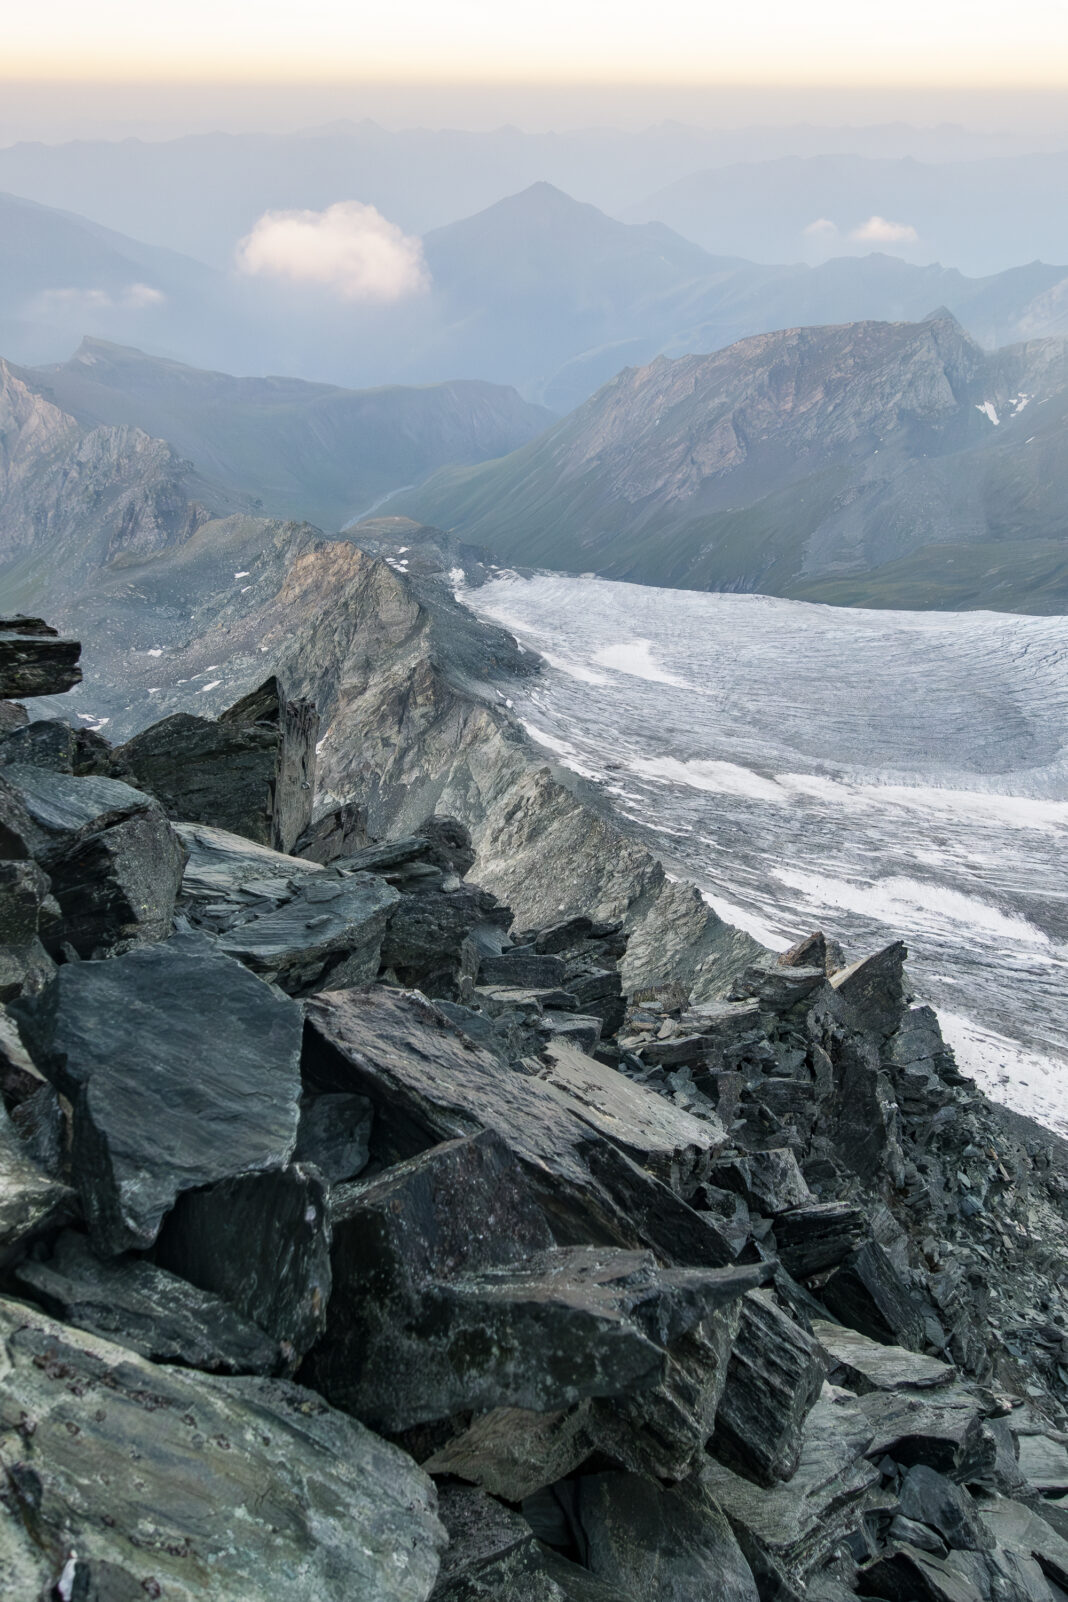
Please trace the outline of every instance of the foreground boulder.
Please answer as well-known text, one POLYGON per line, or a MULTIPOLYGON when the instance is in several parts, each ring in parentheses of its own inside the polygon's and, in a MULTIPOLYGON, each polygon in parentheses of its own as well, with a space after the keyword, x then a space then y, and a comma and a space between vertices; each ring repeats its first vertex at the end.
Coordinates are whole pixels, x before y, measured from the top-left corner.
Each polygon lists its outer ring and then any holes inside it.
POLYGON ((159 1597, 183 1602, 340 1602, 424 1602, 433 1588, 445 1535, 434 1514, 434 1489, 410 1459, 310 1393, 280 1380, 208 1377, 152 1365, 129 1350, 65 1327, 19 1302, 0 1302, 0 1453, 7 1468, 6 1496, 0 1507, 0 1576, 5 1596, 126 1599, 159 1597))
POLYGON ((301 1010, 195 933, 104 961, 65 964, 46 993, 17 1002, 19 1020, 37 1064, 73 1104, 72 1175, 86 1213, 94 1245, 105 1254, 149 1247, 155 1239, 163 1218, 181 1193, 245 1171, 284 1166, 295 1145, 299 1115, 301 1010))
POLYGON ((43 935, 54 951, 62 943, 82 957, 101 956, 142 942, 163 940, 170 933, 175 902, 185 859, 184 848, 155 800, 123 783, 100 776, 74 776, 24 764, 9 764, 2 771, 28 821, 28 849, 48 876, 49 890, 62 916, 43 935))
POLYGON ((83 680, 78 664, 81 648, 79 641, 62 637, 40 618, 20 617, 0 619, 0 697, 19 699, 67 692, 83 680))
POLYGON ((473 1408, 516 1407, 547 1412, 591 1396, 610 1396, 652 1388, 663 1375, 666 1348, 706 1316, 735 1300, 763 1276, 762 1269, 658 1270, 650 1254, 589 1247, 554 1248, 548 1224, 524 1184, 522 1171, 501 1141, 488 1132, 443 1144, 372 1179, 337 1190, 332 1199, 334 1291, 324 1336, 308 1361, 307 1377, 325 1396, 378 1428, 397 1431, 473 1408))
POLYGON ((151 726, 115 752, 115 763, 142 788, 157 796, 169 816, 218 826, 284 852, 290 852, 310 823, 314 798, 315 747, 318 736, 318 714, 310 702, 288 699, 274 676, 214 720, 178 713, 151 726))

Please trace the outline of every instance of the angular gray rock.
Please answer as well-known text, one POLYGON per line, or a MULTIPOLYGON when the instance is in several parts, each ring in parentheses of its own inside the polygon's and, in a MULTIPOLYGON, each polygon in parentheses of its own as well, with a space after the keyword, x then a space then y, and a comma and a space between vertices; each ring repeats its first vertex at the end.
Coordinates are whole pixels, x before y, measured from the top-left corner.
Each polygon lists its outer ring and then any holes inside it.
POLYGON ((290 856, 231 832, 206 825, 178 822, 174 827, 187 853, 180 894, 180 907, 194 926, 218 933, 248 917, 271 910, 289 900, 301 886, 324 876, 320 864, 290 856))
POLYGON ((63 1224, 76 1214, 76 1198, 70 1188, 51 1177, 36 1165, 20 1140, 4 1107, 0 1103, 0 1267, 17 1259, 38 1236, 63 1224))
POLYGON ((1068 1589, 1068 1539, 1052 1527, 1045 1514, 1045 1504, 1040 1501, 1035 1509, 1010 1498, 999 1498, 985 1503, 977 1512, 988 1541, 982 1544, 996 1544, 1022 1551, 1035 1559, 1045 1575, 1063 1590, 1068 1589))
POLYGON ((446 1535, 435 1516, 434 1488, 409 1458, 301 1388, 280 1380, 210 1376, 151 1364, 125 1348, 61 1325, 21 1303, 0 1303, 0 1456, 9 1468, 6 1506, 0 1510, 0 1561, 11 1596, 54 1596, 62 1575, 68 1597, 120 1599, 159 1596, 177 1602, 292 1602, 427 1602, 446 1535))
POLYGON ((33 860, 0 858, 0 1002, 11 1000, 25 990, 40 990, 51 976, 54 967, 43 942, 42 935, 52 941, 57 931, 60 909, 52 896, 49 879, 33 860))
POLYGON ((445 815, 431 815, 415 828, 414 835, 429 842, 425 860, 445 873, 463 879, 474 864, 476 857, 470 830, 458 819, 445 815))
POLYGON ((942 1360, 876 1341, 844 1326, 826 1321, 813 1320, 812 1329, 828 1357, 829 1375, 835 1383, 862 1395, 878 1390, 911 1392, 927 1390, 952 1384, 958 1378, 956 1368, 942 1360))
POLYGON ((498 1598, 514 1602, 563 1602, 563 1594, 546 1571, 541 1549, 525 1519, 478 1490, 450 1485, 439 1490, 438 1515, 449 1537, 431 1602, 486 1602, 498 1598))
POLYGON ((95 776, 76 776, 13 763, 4 769, 4 776, 15 789, 31 822, 30 848, 48 873, 51 891, 62 915, 62 929, 57 923, 50 933, 51 945, 62 940, 83 957, 102 955, 142 941, 162 941, 169 933, 186 855, 180 841, 154 799, 116 781, 95 776))
POLYGON ((81 651, 80 642, 59 636, 57 631, 38 618, 20 616, 0 619, 0 697, 17 699, 65 693, 82 681, 82 673, 78 663, 81 651))
POLYGON ((657 1270, 651 1254, 590 1247, 554 1249, 547 1223, 526 1188, 521 1170, 499 1138, 486 1134, 443 1144, 372 1179, 336 1190, 331 1203, 334 1289, 325 1334, 308 1359, 306 1376, 326 1397, 381 1429, 396 1431, 465 1411, 507 1406, 553 1412, 590 1396, 627 1393, 652 1387, 663 1376, 665 1348, 713 1311, 732 1302, 762 1276, 760 1270, 657 1270))
POLYGON ((424 1470, 435 1475, 449 1475, 478 1486, 495 1496, 516 1504, 573 1472, 595 1448, 589 1424, 591 1404, 586 1400, 572 1408, 545 1413, 516 1408, 498 1408, 474 1416, 468 1426, 439 1447, 423 1463, 424 1470))
POLYGON ((995 1443, 984 1429, 984 1401, 969 1387, 958 1382, 934 1389, 914 1392, 872 1391, 857 1401, 873 1432, 869 1455, 876 1461, 887 1455, 904 1467, 920 1463, 958 1482, 981 1479, 994 1463, 995 1443))
POLYGON ((587 1435, 592 1447, 633 1472, 665 1481, 683 1481, 703 1462, 727 1379, 729 1362, 746 1297, 685 1333, 670 1348, 663 1379, 654 1387, 635 1396, 597 1400, 590 1405, 587 1435))
POLYGON ((372 1105, 364 1096, 344 1094, 307 1095, 302 1099, 296 1147, 293 1154, 293 1162, 313 1164, 330 1185, 356 1178, 367 1164, 369 1157, 369 1141, 373 1118, 372 1105))
POLYGON ((330 1235, 326 1182, 315 1169, 294 1165, 282 1170, 239 1175, 203 1189, 184 1192, 165 1221, 156 1244, 156 1261, 193 1284, 224 1298, 277 1341, 293 1367, 323 1331, 331 1286, 330 1235))
POLYGON ((38 719, 12 731, 0 735, 0 765, 19 763, 64 772, 73 772, 76 746, 75 730, 61 719, 38 719))
POLYGON ((709 1449, 716 1458, 759 1485, 770 1486, 791 1478, 799 1463, 807 1417, 822 1392, 825 1366, 818 1343, 780 1309, 769 1292, 752 1291, 742 1301, 740 1326, 734 1341, 709 1449))
POLYGON ((377 977, 383 938, 390 915, 401 898, 397 890, 371 874, 358 873, 341 879, 320 875, 306 879, 287 902, 230 927, 217 939, 220 948, 293 996, 307 995, 323 989, 342 989, 371 982, 377 977))
POLYGON ((53 1316, 129 1349, 155 1362, 174 1363, 211 1372, 265 1374, 280 1372, 284 1360, 276 1342, 222 1298, 204 1291, 148 1261, 134 1257, 105 1261, 95 1256, 84 1237, 68 1230, 60 1235, 49 1258, 25 1260, 15 1272, 16 1286, 53 1316))
POLYGON ((872 1240, 853 1251, 834 1271, 821 1287, 820 1296, 833 1315, 842 1323, 878 1341, 919 1350, 925 1342, 924 1310, 880 1245, 872 1240))
POLYGON ((900 1513, 904 1518, 929 1526, 939 1534, 948 1548, 962 1550, 984 1550, 993 1546, 994 1540, 983 1520, 972 1497, 960 1486, 923 1464, 916 1464, 910 1468, 903 1478, 899 1492, 900 1513))
MULTIPOLYGON (((724 1265, 736 1255, 718 1233, 712 1215, 698 1213, 627 1155, 628 1149, 640 1149, 651 1129, 664 1130, 665 1102, 653 1092, 629 1084, 617 1104, 619 1117, 611 1137, 601 1132, 607 1113, 558 1086, 516 1071, 492 1051, 476 1046, 424 998, 378 986, 310 997, 304 1067, 307 1086, 317 1092, 353 1091, 367 1096, 376 1107, 372 1154, 386 1163, 408 1157, 434 1143, 492 1128, 520 1161, 533 1194, 545 1210, 559 1243, 601 1242, 626 1246, 650 1245, 670 1261, 724 1265), (648 1111, 635 1122, 635 1105, 648 1111)), ((688 1119, 702 1129, 702 1138, 714 1145, 717 1128, 688 1119)))
POLYGON ((468 952, 465 943, 484 925, 501 935, 513 921, 511 912, 488 893, 472 885, 458 884, 451 890, 429 882, 425 888, 412 887, 393 911, 382 947, 382 966, 394 973, 401 984, 423 990, 427 995, 458 999, 458 981, 466 967, 472 979, 477 965, 477 951, 468 952))
POLYGON ((757 1584, 726 1518, 713 1501, 694 1488, 667 1487, 637 1475, 608 1473, 585 1476, 575 1482, 575 1518, 586 1564, 595 1577, 636 1597, 670 1602, 759 1602, 757 1584))
POLYGON ((768 1488, 759 1487, 711 1458, 700 1472, 701 1485, 726 1515, 764 1596, 781 1597, 803 1591, 810 1577, 827 1562, 842 1541, 858 1527, 865 1511, 889 1504, 879 1491, 880 1472, 868 1458, 873 1429, 854 1398, 827 1385, 807 1418, 799 1465, 790 1480, 768 1488))
POLYGON ((346 803, 318 817, 304 829, 293 848, 293 855, 324 865, 349 856, 369 846, 372 842, 366 827, 366 815, 363 809, 354 803, 346 803))
POLYGON ((99 962, 78 962, 61 967, 47 992, 13 1004, 36 1062, 74 1105, 72 1169, 96 1248, 107 1255, 150 1246, 178 1194, 248 1170, 280 1167, 288 1160, 296 1139, 299 1109, 301 1009, 195 933, 99 962))
POLYGON ((904 964, 908 954, 904 942, 897 941, 875 953, 835 972, 830 979, 831 985, 848 1007, 857 1023, 864 1029, 886 1037, 897 1029, 908 998, 905 983, 904 964))
POLYGON ((115 766, 131 775, 134 782, 158 798, 170 817, 219 827, 284 852, 290 852, 310 822, 314 797, 315 749, 319 717, 310 702, 287 700, 276 678, 272 678, 214 720, 178 712, 143 731, 114 752, 115 766))
POLYGON ((775 1240, 780 1260, 795 1278, 803 1280, 837 1266, 856 1246, 866 1230, 867 1224, 863 1210, 852 1203, 833 1201, 800 1205, 776 1217, 774 1227, 775 1240))

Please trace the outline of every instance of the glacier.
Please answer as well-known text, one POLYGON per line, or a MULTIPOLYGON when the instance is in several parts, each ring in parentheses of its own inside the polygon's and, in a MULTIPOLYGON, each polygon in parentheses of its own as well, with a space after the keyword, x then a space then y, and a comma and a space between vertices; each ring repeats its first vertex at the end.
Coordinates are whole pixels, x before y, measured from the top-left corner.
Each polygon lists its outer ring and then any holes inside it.
POLYGON ((907 941, 916 996, 935 1005, 960 1062, 997 1099, 1065 1134, 1068 1125, 1068 618, 990 613, 897 612, 835 608, 756 595, 677 591, 569 575, 501 572, 479 587, 459 587, 457 597, 547 659, 546 671, 515 689, 515 713, 551 759, 593 787, 673 874, 693 880, 718 913, 776 950, 820 926, 856 956, 898 936, 907 941))

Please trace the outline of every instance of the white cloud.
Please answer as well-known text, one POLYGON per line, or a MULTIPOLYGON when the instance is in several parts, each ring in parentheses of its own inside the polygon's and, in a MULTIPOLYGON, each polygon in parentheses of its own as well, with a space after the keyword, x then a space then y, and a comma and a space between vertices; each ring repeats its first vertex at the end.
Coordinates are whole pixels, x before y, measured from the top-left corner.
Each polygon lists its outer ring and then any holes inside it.
POLYGON ((803 231, 806 236, 821 237, 827 237, 837 235, 838 231, 837 225, 829 219, 821 217, 808 224, 803 231))
POLYGON ((236 259, 239 271, 328 288, 349 301, 393 302, 428 289, 430 280, 420 239, 406 234, 370 205, 345 200, 321 210, 267 211, 237 247, 236 259))
POLYGON ((873 215, 863 223, 853 230, 850 236, 853 240, 876 243, 916 243, 919 237, 917 230, 913 226, 888 220, 878 215, 873 215))
POLYGON ((143 283, 132 283, 115 292, 100 289, 72 287, 42 291, 33 301, 33 308, 38 314, 67 309, 78 311, 121 310, 142 310, 162 304, 167 298, 162 291, 143 283))

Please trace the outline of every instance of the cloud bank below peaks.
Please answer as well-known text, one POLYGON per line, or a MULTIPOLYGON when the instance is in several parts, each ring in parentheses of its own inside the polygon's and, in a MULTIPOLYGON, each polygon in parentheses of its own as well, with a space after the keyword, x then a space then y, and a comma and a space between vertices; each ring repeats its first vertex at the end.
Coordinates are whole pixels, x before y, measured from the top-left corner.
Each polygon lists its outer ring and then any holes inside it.
POLYGON ((266 211, 248 234, 237 246, 236 261, 239 272, 327 290, 348 301, 381 304, 395 302, 428 290, 431 281, 421 242, 381 215, 375 207, 354 201, 340 201, 320 211, 306 210, 266 211))

